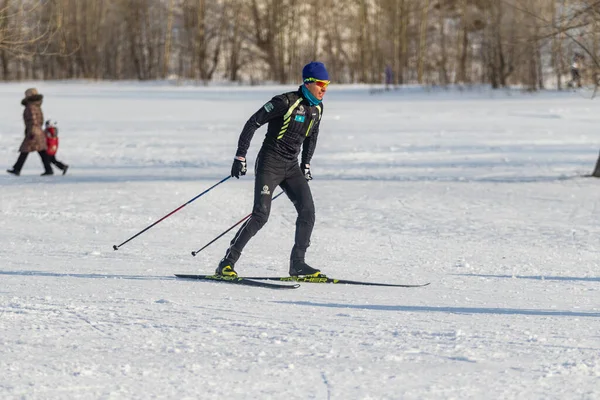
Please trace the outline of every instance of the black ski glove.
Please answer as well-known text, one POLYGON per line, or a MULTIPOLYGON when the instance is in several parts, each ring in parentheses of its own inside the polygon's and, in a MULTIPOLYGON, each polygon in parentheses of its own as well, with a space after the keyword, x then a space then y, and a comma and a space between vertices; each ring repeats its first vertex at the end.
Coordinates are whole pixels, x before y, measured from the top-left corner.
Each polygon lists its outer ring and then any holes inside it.
POLYGON ((243 159, 235 158, 233 162, 232 168, 231 171, 231 177, 236 177, 238 180, 241 174, 242 177, 246 174, 247 170, 247 165, 245 159, 243 159))
POLYGON ((310 164, 301 164, 301 169, 303 174, 307 181, 309 181, 313 179, 310 169, 310 164))

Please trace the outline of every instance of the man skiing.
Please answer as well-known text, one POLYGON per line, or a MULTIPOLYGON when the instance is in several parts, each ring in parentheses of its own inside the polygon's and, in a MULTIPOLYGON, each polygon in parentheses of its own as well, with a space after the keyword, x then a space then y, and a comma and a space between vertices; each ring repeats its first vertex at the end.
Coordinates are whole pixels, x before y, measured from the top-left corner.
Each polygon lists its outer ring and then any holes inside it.
POLYGON ((233 238, 227 251, 216 270, 216 275, 237 276, 234 266, 246 244, 264 225, 269 217, 273 192, 277 186, 281 187, 294 205, 298 213, 296 222, 295 243, 291 252, 289 272, 290 276, 319 276, 321 271, 306 264, 305 253, 310 244, 310 240, 315 220, 315 210, 312 196, 308 183, 312 178, 310 164, 316 145, 323 108, 322 100, 330 83, 328 72, 322 62, 311 62, 302 69, 303 84, 296 91, 284 93, 274 97, 256 112, 246 123, 240 135, 230 175, 237 178, 247 173, 246 154, 254 134, 259 127, 268 123, 267 133, 257 157, 255 167, 254 205, 251 216, 242 226, 233 238), (301 151, 301 164, 297 162, 301 151))

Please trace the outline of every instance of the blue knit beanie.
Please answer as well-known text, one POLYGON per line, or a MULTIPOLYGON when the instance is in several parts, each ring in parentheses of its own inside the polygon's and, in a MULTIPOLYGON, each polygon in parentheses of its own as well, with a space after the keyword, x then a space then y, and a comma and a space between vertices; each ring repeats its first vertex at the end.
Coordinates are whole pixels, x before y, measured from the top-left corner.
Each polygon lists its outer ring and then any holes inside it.
POLYGON ((302 77, 305 82, 309 78, 314 78, 320 80, 329 80, 329 76, 324 64, 320 62, 313 61, 304 66, 302 73, 302 77))

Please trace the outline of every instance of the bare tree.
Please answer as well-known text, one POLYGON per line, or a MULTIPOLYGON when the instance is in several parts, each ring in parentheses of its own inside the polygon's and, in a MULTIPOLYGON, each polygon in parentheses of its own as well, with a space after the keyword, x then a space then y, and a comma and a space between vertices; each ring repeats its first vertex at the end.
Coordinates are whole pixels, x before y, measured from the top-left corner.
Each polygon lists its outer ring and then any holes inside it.
POLYGON ((252 81, 273 80, 283 83, 297 80, 299 66, 316 59, 326 62, 336 82, 379 83, 386 65, 391 65, 396 83, 420 82, 424 84, 490 83, 495 89, 518 83, 536 91, 546 85, 548 76, 555 76, 556 87, 561 88, 569 67, 567 62, 576 51, 585 55, 584 76, 588 84, 598 82, 600 34, 599 0, 306 0, 302 2, 291 0, 119 0, 88 1, 76 0, 0 0, 0 73, 3 79, 44 78, 139 79, 164 79, 173 71, 183 78, 200 79, 207 83, 217 76, 234 81, 248 79, 252 81))
POLYGON ((183 22, 181 28, 183 41, 180 56, 183 64, 187 63, 188 67, 184 68, 186 76, 206 82, 212 79, 220 61, 223 43, 227 41, 225 37, 231 27, 227 19, 231 12, 228 8, 221 4, 208 2, 204 0, 183 0, 183 22))
POLYGON ((271 75, 278 82, 285 82, 287 78, 285 64, 285 53, 281 46, 286 44, 284 37, 285 25, 291 22, 287 20, 294 5, 291 0, 267 0, 259 2, 259 0, 249 0, 248 11, 251 18, 251 28, 250 36, 253 44, 259 51, 258 55, 270 69, 271 75))
MULTIPOLYGON (((61 33, 62 26, 53 23, 56 19, 54 2, 24 1, 2 0, 0 4, 0 55, 2 70, 2 75, 5 79, 15 75, 10 71, 11 65, 11 60, 15 60, 18 80, 24 75, 24 68, 31 67, 31 63, 37 57, 51 54, 50 45, 57 35, 61 33)), ((43 70, 35 69, 42 72, 43 70)))

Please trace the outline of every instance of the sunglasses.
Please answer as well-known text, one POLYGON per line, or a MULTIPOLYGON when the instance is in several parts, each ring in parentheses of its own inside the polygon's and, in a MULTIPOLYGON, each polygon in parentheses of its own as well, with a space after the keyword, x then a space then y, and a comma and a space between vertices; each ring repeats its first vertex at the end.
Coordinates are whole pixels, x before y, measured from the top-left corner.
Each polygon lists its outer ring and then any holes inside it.
POLYGON ((326 80, 321 80, 314 78, 308 78, 303 81, 306 82, 314 83, 318 86, 322 88, 326 88, 330 83, 332 81, 326 80))

